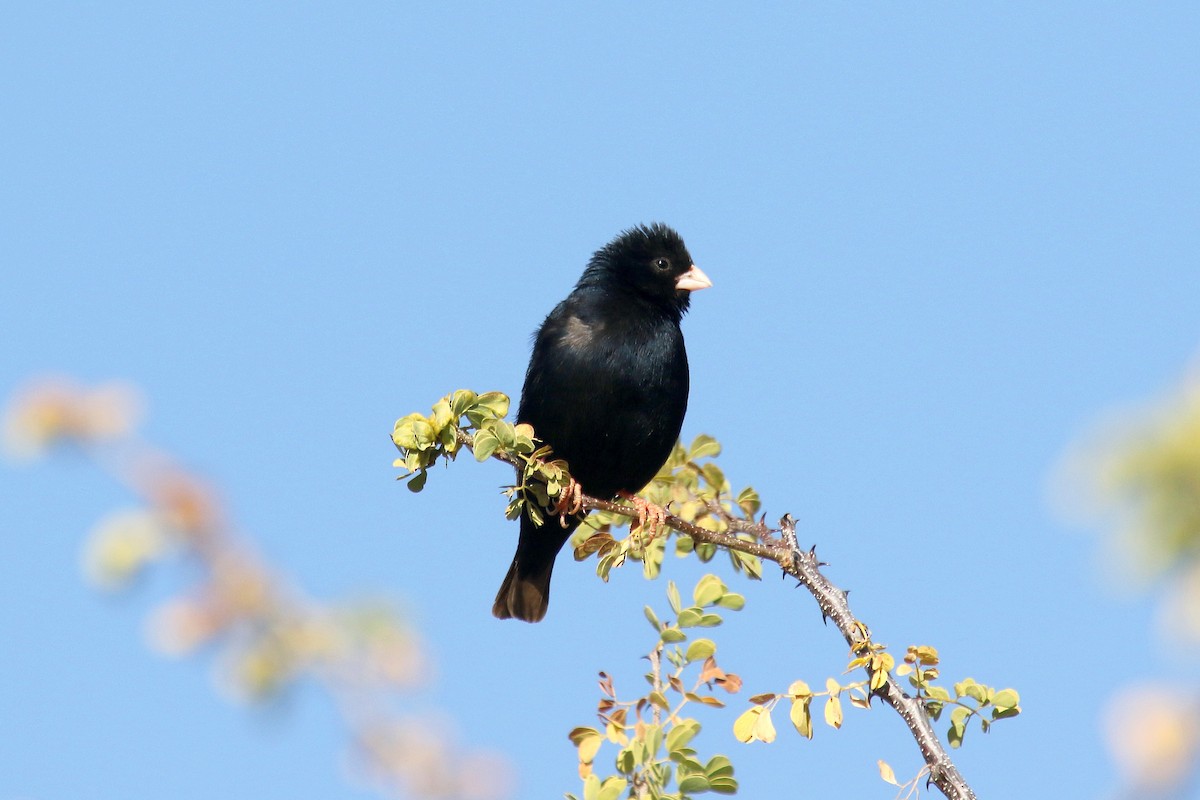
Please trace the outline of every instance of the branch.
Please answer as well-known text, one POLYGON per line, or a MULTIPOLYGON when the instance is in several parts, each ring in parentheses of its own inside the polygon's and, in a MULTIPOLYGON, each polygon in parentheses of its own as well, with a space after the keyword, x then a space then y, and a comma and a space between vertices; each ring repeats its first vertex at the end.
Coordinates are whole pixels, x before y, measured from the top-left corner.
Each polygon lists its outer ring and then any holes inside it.
MULTIPOLYGON (((778 539, 771 535, 775 532, 760 521, 756 523, 734 517, 715 502, 708 507, 727 524, 730 531, 755 535, 756 541, 747 541, 730 532, 718 532, 697 526, 669 513, 665 517, 665 526, 699 541, 752 555, 776 563, 784 573, 797 579, 816 600, 824 618, 832 621, 855 653, 869 652, 872 644, 868 627, 856 618, 849 606, 846 592, 836 586, 821 572, 815 549, 803 552, 797 545, 794 520, 787 514, 781 519, 778 539)), ((906 692, 890 672, 882 671, 881 681, 868 664, 867 670, 877 688, 873 693, 900 715, 916 742, 930 773, 930 780, 949 800, 975 800, 976 796, 952 761, 935 732, 922 702, 906 692)), ((583 495, 582 509, 608 511, 632 518, 637 518, 637 511, 632 505, 583 495)), ((519 468, 524 466, 524 459, 498 448, 491 457, 519 468)), ((456 433, 459 443, 474 448, 474 437, 460 428, 456 433)))

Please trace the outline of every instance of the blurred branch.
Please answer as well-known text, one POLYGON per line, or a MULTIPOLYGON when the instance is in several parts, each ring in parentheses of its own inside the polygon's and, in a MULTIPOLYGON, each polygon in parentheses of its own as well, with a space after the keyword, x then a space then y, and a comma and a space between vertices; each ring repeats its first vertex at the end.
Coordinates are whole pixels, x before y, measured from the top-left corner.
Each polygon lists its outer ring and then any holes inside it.
POLYGON ((428 656, 415 631, 388 604, 373 602, 328 606, 307 598, 266 565, 236 533, 215 490, 169 455, 150 446, 135 436, 141 403, 134 389, 120 384, 84 389, 65 379, 33 384, 15 397, 6 414, 4 428, 8 452, 33 458, 65 446, 83 455, 135 497, 139 507, 111 514, 96 526, 87 545, 86 565, 89 576, 104 589, 122 589, 149 566, 174 555, 197 568, 198 577, 190 588, 161 606, 150 620, 150 639, 157 649, 172 656, 193 653, 203 646, 217 648, 226 685, 240 698, 253 701, 269 700, 308 677, 332 695, 349 732, 361 770, 382 789, 433 800, 481 800, 505 795, 505 765, 495 758, 459 753, 433 723, 396 708, 403 696, 425 685, 428 656))

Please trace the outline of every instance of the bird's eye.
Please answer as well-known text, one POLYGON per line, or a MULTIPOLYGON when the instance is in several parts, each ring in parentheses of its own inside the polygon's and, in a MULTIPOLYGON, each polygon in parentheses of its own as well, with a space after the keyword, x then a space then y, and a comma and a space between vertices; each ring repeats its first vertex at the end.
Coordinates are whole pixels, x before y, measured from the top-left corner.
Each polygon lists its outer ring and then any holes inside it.
POLYGON ((665 258, 657 258, 654 263, 655 268, 661 271, 664 271, 670 268, 670 262, 665 258))

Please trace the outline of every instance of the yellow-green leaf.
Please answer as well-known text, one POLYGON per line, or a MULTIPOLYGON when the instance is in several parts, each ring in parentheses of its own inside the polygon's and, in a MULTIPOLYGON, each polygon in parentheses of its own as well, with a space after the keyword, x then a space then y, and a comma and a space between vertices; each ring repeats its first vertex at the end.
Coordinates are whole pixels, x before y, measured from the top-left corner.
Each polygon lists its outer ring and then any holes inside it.
POLYGON ((628 781, 622 778, 610 777, 605 779, 596 796, 596 800, 617 800, 628 785, 628 781))
POLYGON ((704 660, 715 653, 716 647, 715 643, 709 639, 700 638, 693 641, 689 644, 685 654, 685 661, 688 663, 704 660))
POLYGON ((507 395, 500 392, 493 391, 478 396, 474 404, 475 408, 484 409, 492 416, 496 418, 503 418, 508 412, 510 401, 507 395))
POLYGON ((692 719, 682 720, 669 731, 666 737, 666 746, 668 753, 676 751, 687 745, 696 734, 700 731, 701 727, 699 723, 692 719))
POLYGON ((770 709, 765 706, 759 706, 762 712, 755 721, 753 732, 753 737, 765 743, 770 743, 774 741, 776 737, 776 730, 771 719, 770 709))
POLYGON ((667 591, 668 600, 673 612, 678 615, 681 610, 681 600, 678 588, 674 581, 669 581, 667 591))
POLYGON ((571 731, 570 738, 577 745, 579 761, 583 763, 589 763, 593 761, 595 756, 603 742, 603 738, 599 731, 593 728, 577 728, 571 731))
POLYGON ((688 456, 689 460, 697 460, 707 457, 714 457, 720 454, 721 450, 721 446, 716 439, 705 434, 701 434, 694 439, 689 449, 688 456))
POLYGON ((824 717, 827 724, 837 729, 841 727, 843 720, 843 713, 840 698, 836 695, 831 695, 826 702, 824 710, 824 717))
POLYGON ((693 591, 694 605, 703 607, 713 604, 725 594, 725 587, 721 579, 712 574, 706 574, 697 583, 693 591))
POLYGON ((735 738, 744 743, 749 743, 755 739, 755 731, 758 719, 762 714, 764 709, 760 706, 752 706, 740 715, 735 722, 733 728, 735 738))
POLYGON ((799 734, 809 739, 813 739, 813 730, 810 712, 811 694, 792 701, 789 717, 799 734))
POLYGON ((468 408, 476 402, 477 396, 475 392, 465 389, 455 390, 452 396, 451 403, 451 409, 455 419, 457 419, 463 415, 468 408))

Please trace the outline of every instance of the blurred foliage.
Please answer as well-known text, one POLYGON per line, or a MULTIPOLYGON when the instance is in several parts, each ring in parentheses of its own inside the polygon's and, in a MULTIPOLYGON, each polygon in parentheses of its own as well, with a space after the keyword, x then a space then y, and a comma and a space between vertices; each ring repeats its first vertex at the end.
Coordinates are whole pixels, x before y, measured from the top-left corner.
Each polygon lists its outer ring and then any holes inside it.
POLYGON ((1092 445, 1080 453, 1096 489, 1093 499, 1100 510, 1107 514, 1121 536, 1127 552, 1137 558, 1150 574, 1185 571, 1200 562, 1200 380, 1195 381, 1154 409, 1133 415, 1129 420, 1097 434, 1092 445))
POLYGON ((14 397, 4 419, 5 440, 9 453, 29 459, 65 449, 84 456, 129 491, 136 505, 107 514, 94 526, 85 546, 84 570, 93 583, 107 591, 126 589, 146 570, 181 562, 193 582, 154 611, 148 627, 151 643, 161 653, 180 657, 204 648, 215 652, 222 685, 234 696, 252 702, 267 701, 307 680, 328 691, 336 701, 355 747, 354 760, 362 775, 383 790, 413 797, 480 800, 505 796, 506 766, 495 757, 460 753, 434 723, 400 710, 404 697, 425 686, 429 658, 417 634, 390 604, 377 600, 327 605, 303 596, 238 538, 214 489, 170 456, 146 444, 136 435, 140 408, 137 392, 124 384, 87 388, 62 379, 34 383, 14 397))
MULTIPOLYGON (((1068 456, 1066 475, 1069 487, 1099 528, 1110 532, 1117 578, 1146 587, 1160 599, 1161 638, 1173 655, 1200 642, 1200 375, 1149 408, 1129 413, 1100 426, 1068 456)), ((1121 776, 1120 798, 1191 798, 1200 759, 1200 684, 1193 668, 1184 680, 1138 680, 1118 690, 1107 704, 1105 728, 1108 745, 1121 776)), ((1193 663, 1189 657, 1172 659, 1173 665, 1193 663)))

